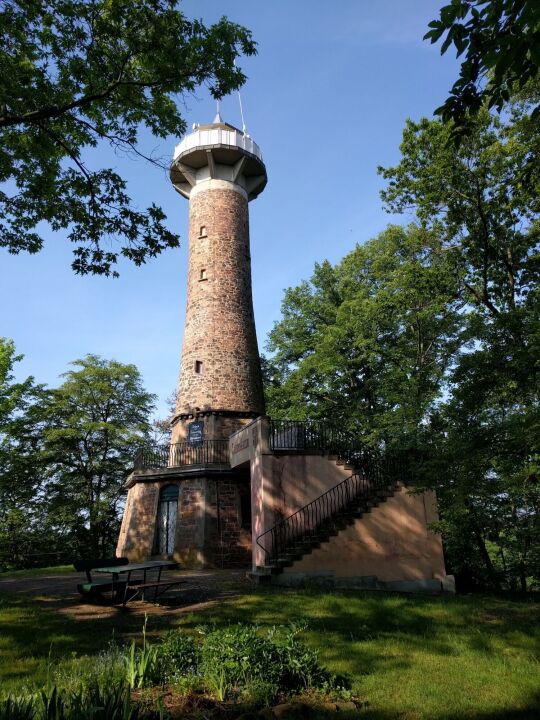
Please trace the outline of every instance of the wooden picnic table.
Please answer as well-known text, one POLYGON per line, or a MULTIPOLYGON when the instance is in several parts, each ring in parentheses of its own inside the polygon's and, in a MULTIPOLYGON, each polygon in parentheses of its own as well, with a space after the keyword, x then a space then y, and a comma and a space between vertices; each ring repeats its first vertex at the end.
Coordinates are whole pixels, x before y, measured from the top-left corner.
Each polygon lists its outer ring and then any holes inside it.
POLYGON ((111 596, 114 597, 115 585, 124 587, 122 605, 125 606, 128 602, 139 594, 144 598, 145 590, 154 589, 154 603, 159 595, 167 591, 170 587, 184 582, 178 579, 172 580, 161 580, 162 571, 166 568, 174 568, 179 565, 173 561, 155 560, 139 563, 130 563, 120 565, 94 568, 94 573, 111 574, 112 578, 112 587, 111 596), (146 575, 157 572, 157 577, 150 578, 146 575), (128 575, 124 580, 120 581, 120 575, 128 575), (142 574, 142 578, 136 578, 142 574))

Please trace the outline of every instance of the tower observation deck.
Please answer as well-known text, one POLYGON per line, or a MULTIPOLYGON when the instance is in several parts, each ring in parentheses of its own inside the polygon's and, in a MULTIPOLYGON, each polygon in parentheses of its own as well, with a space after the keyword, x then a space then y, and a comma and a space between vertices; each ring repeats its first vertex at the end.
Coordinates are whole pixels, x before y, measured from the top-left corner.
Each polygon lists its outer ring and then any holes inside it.
POLYGON ((172 443, 187 439, 189 427, 195 420, 203 421, 205 440, 224 439, 243 424, 264 412, 264 404, 260 364, 255 328, 252 299, 248 203, 262 192, 267 182, 267 175, 260 148, 248 135, 222 120, 219 113, 211 124, 197 126, 175 148, 170 174, 175 189, 189 201, 189 254, 187 303, 178 394, 173 426, 172 443))
POLYGON ((246 192, 249 200, 256 198, 265 187, 267 180, 266 171, 259 146, 250 137, 231 125, 222 121, 218 114, 212 124, 199 125, 176 146, 170 173, 172 183, 177 191, 186 198, 190 199, 192 188, 209 179, 218 179, 238 185, 246 192))

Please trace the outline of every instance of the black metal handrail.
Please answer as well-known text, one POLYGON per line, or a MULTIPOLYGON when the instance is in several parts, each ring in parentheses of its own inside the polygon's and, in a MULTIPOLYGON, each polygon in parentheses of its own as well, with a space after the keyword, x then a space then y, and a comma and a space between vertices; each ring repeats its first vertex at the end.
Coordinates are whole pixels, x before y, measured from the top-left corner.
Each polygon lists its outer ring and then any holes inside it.
POLYGON ((141 447, 135 456, 134 469, 170 468, 199 465, 229 465, 229 445, 228 440, 224 440, 204 440, 201 444, 193 445, 186 441, 167 445, 154 445, 141 447))
POLYGON ((388 452, 383 455, 359 442, 353 442, 352 434, 336 430, 321 423, 302 423, 290 421, 276 421, 271 428, 270 443, 273 450, 309 449, 337 455, 340 459, 353 464, 357 471, 259 536, 256 541, 265 554, 265 565, 279 567, 279 561, 287 559, 287 554, 316 539, 336 521, 344 512, 353 510, 354 506, 372 498, 378 491, 385 490, 398 481, 407 482, 408 474, 402 456, 388 452), (293 441, 299 437, 299 444, 295 446, 293 441))
POLYGON ((335 455, 348 464, 356 466, 357 461, 363 454, 373 452, 351 432, 331 425, 323 421, 308 421, 270 420, 270 431, 269 438, 270 448, 275 452, 319 452, 323 454, 335 455))

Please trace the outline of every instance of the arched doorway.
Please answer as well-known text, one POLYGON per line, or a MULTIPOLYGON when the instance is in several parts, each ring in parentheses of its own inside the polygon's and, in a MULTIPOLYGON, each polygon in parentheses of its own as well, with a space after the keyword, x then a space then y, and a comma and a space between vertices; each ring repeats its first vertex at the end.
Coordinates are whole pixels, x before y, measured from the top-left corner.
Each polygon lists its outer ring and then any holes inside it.
POLYGON ((177 485, 167 485, 161 488, 159 497, 156 523, 155 554, 164 555, 172 555, 174 551, 178 505, 179 490, 177 485))

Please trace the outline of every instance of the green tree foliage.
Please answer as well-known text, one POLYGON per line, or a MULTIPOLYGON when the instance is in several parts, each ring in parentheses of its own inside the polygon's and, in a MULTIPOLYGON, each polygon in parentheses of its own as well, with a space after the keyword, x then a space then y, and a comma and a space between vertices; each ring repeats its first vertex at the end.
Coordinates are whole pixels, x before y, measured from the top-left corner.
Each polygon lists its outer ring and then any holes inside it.
POLYGON ((44 431, 44 458, 49 474, 46 491, 50 516, 56 521, 57 527, 76 539, 77 543, 97 556, 102 556, 115 547, 117 538, 119 509, 123 498, 122 487, 136 450, 150 433, 149 416, 153 408, 154 397, 144 390, 140 374, 135 366, 105 360, 93 354, 72 363, 74 368, 63 375, 65 379, 59 388, 52 390, 45 411, 46 425, 44 431))
POLYGON ((152 431, 149 418, 155 398, 144 390, 139 372, 134 366, 106 360, 94 355, 75 361, 60 387, 48 391, 31 378, 19 383, 14 381, 13 368, 18 359, 12 341, 1 340, 0 345, 0 568, 55 561, 57 556, 73 557, 79 554, 106 555, 115 549, 124 494, 122 487, 133 463, 134 452, 152 431))
POLYGON ((21 382, 15 382, 13 371, 16 363, 22 359, 22 355, 17 355, 12 341, 0 337, 0 568, 7 563, 15 562, 35 551, 36 537, 43 541, 43 527, 39 517, 35 521, 35 504, 39 496, 42 471, 40 460, 43 421, 41 404, 46 396, 43 386, 36 385, 32 376, 21 382))
POLYGON ((440 384, 454 350, 456 333, 460 323, 458 281, 454 257, 443 250, 436 234, 411 226, 407 228, 393 226, 365 245, 359 246, 334 267, 327 262, 317 266, 311 280, 286 291, 282 307, 283 316, 270 333, 268 348, 274 355, 266 361, 267 399, 270 414, 298 419, 313 418, 330 418, 351 430, 358 432, 369 442, 416 446, 422 421, 439 394, 440 384))
MULTIPOLYGON (((483 111, 458 153, 447 141, 453 127, 436 121, 407 122, 401 147, 402 159, 395 168, 379 169, 389 185, 381 194, 389 211, 401 213, 413 210, 422 226, 438 234, 447 252, 455 257, 463 272, 463 296, 486 322, 494 321, 519 308, 525 313, 532 311, 537 300, 538 263, 537 252, 540 228, 540 171, 538 161, 540 131, 537 125, 533 135, 523 115, 527 104, 515 106, 512 123, 504 124, 483 111), (523 167, 534 165, 534 171, 524 183, 523 167)), ((518 312, 519 323, 513 332, 518 332, 522 318, 518 312)))
POLYGON ((316 267, 312 280, 286 292, 282 320, 272 329, 269 346, 274 355, 267 363, 269 413, 300 418, 311 416, 336 419, 361 433, 367 441, 413 448, 418 484, 437 489, 449 567, 470 583, 526 589, 540 584, 540 489, 539 476, 540 401, 540 189, 539 172, 540 128, 529 112, 538 95, 531 85, 510 104, 505 122, 482 110, 458 147, 449 142, 453 126, 437 121, 408 122, 403 135, 402 157, 397 167, 380 170, 388 185, 381 195, 389 212, 415 213, 418 225, 391 229, 354 251, 333 268, 328 262, 316 267))
MULTIPOLYGON (((439 235, 447 252, 454 256, 462 279, 461 294, 467 305, 460 349, 446 388, 450 396, 427 432, 433 447, 427 475, 437 479, 447 546, 462 549, 452 555, 455 566, 495 585, 504 577, 524 590, 532 580, 540 577, 540 540, 538 467, 540 448, 539 364, 540 350, 540 207, 539 152, 540 129, 529 114, 531 103, 524 97, 509 105, 509 121, 504 123, 481 110, 458 150, 447 142, 453 126, 424 120, 417 124, 409 122, 404 132, 401 163, 394 168, 380 171, 390 184, 382 194, 389 210, 402 212, 414 209, 422 227, 439 235), (471 553, 463 553, 464 542, 477 553, 480 563, 471 563, 471 553)), ((531 96, 537 100, 537 89, 532 87, 531 96)))
MULTIPOLYGON (((441 47, 441 54, 445 53, 451 45, 455 46, 458 57, 465 53, 460 70, 460 74, 443 105, 435 111, 446 121, 454 120, 453 133, 462 135, 467 132, 469 115, 477 113, 483 105, 501 111, 517 88, 522 88, 529 82, 540 76, 540 5, 537 0, 452 0, 440 10, 440 17, 429 24, 430 30, 424 37, 434 43, 444 37, 441 47)), ((540 105, 536 104, 532 115, 538 120, 540 111, 540 105)))
POLYGON ((145 210, 136 209, 129 198, 126 180, 111 168, 92 169, 83 151, 108 142, 111 151, 145 156, 137 145, 141 126, 160 138, 183 135, 187 126, 178 109, 180 98, 205 83, 216 98, 240 86, 246 78, 233 61, 242 54, 251 55, 256 51, 249 30, 223 19, 208 28, 201 21, 189 21, 177 8, 177 0, 5 0, 0 9, 0 212, 0 244, 12 253, 39 251, 44 243, 37 224, 45 220, 53 230, 68 229, 68 239, 75 244, 73 268, 78 273, 117 274, 115 267, 120 254, 138 264, 177 244, 179 239, 166 228, 164 210, 153 204, 145 210))

